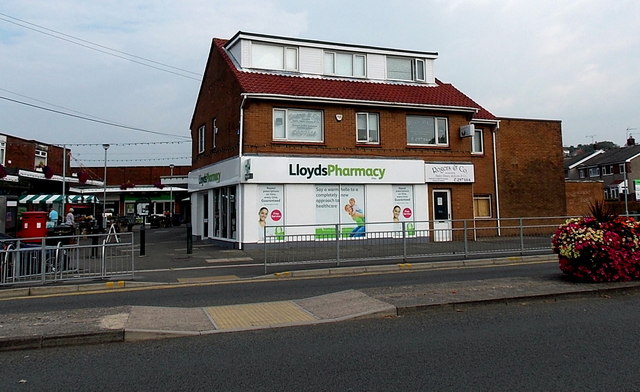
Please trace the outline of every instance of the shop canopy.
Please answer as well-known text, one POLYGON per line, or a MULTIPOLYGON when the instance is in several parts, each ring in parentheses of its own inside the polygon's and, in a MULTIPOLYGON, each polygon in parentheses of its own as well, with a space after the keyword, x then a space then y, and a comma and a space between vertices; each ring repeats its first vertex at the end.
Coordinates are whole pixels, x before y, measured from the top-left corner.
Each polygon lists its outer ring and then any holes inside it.
POLYGON ((99 202, 96 196, 92 195, 65 195, 65 196, 57 194, 45 194, 43 195, 29 195, 21 196, 18 202, 23 204, 28 203, 32 203, 37 204, 41 203, 50 204, 56 202, 62 202, 65 197, 65 203, 94 203, 99 202))

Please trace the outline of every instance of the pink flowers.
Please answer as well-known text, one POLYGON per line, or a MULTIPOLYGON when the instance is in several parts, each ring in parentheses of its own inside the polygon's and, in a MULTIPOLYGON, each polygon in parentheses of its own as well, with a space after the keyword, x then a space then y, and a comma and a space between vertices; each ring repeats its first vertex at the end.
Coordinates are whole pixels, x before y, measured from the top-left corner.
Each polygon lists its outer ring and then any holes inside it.
POLYGON ((564 273, 581 280, 595 282, 636 280, 640 278, 640 224, 632 218, 619 216, 601 220, 591 217, 578 218, 570 219, 558 228, 552 238, 553 251, 559 255, 560 268, 564 273))

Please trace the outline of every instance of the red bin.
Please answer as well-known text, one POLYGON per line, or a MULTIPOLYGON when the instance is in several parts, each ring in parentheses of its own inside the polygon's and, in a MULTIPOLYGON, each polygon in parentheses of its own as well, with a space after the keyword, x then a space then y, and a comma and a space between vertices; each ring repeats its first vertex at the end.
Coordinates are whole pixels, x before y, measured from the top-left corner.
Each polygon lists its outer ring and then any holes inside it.
MULTIPOLYGON (((17 238, 46 237, 47 235, 47 229, 46 224, 48 216, 48 212, 38 211, 29 211, 22 213, 20 229, 17 234, 17 238)), ((40 242, 40 240, 31 240, 25 242, 40 242)))

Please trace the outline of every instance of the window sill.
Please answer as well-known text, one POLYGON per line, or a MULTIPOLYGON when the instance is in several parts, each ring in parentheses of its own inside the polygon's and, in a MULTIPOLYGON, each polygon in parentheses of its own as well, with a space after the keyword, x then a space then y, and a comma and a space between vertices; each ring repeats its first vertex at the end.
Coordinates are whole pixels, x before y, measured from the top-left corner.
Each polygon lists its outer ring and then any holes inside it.
POLYGON ((375 148, 380 148, 382 147, 380 143, 371 143, 361 142, 357 142, 356 145, 356 147, 375 148))
POLYGON ((301 145, 312 146, 323 147, 327 145, 323 142, 309 142, 297 141, 277 140, 272 140, 272 144, 275 145, 301 145))

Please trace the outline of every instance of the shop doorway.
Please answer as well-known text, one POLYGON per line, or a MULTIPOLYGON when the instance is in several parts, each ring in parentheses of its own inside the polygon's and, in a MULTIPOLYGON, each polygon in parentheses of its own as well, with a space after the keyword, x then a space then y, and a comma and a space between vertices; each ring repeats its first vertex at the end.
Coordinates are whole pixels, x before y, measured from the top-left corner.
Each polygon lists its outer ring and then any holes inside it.
POLYGON ((451 241, 452 239, 451 202, 451 190, 433 190, 433 241, 451 241))

